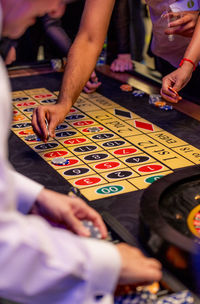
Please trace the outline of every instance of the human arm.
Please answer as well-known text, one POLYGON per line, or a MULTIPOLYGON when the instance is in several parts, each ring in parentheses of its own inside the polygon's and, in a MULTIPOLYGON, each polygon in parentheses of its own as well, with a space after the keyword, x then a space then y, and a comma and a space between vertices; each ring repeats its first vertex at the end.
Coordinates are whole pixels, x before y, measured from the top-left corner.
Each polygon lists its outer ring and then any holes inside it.
POLYGON ((88 80, 93 70, 102 47, 106 34, 112 10, 114 4, 114 0, 87 0, 85 6, 79 31, 73 44, 69 52, 67 63, 64 74, 62 84, 61 91, 56 105, 41 107, 43 106, 38 107, 37 111, 34 112, 32 121, 34 129, 44 140, 47 140, 48 134, 45 123, 45 117, 47 118, 49 125, 49 131, 51 138, 55 135, 54 131, 56 126, 61 122, 62 122, 73 104, 76 100, 85 84, 88 80))
MULTIPOLYGON (((167 100, 173 102, 178 102, 176 94, 169 90, 170 86, 178 92, 188 83, 191 78, 194 68, 193 64, 187 61, 184 61, 181 67, 180 67, 173 72, 163 78, 161 93, 162 97, 167 100)), ((184 58, 188 58, 189 59, 197 66, 198 63, 200 59, 200 40, 199 36, 200 26, 200 19, 198 19, 196 27, 191 41, 184 55, 184 58)))
POLYGON ((62 194, 46 189, 40 184, 22 175, 11 169, 9 169, 10 179, 14 180, 13 181, 13 186, 15 190, 16 196, 17 210, 24 214, 30 213, 30 211, 45 218, 51 222, 57 224, 61 225, 79 235, 85 236, 89 236, 89 232, 83 225, 81 221, 84 220, 88 220, 93 222, 94 226, 98 227, 101 233, 102 238, 106 238, 107 234, 107 230, 105 226, 99 213, 98 213, 92 208, 87 205, 82 199, 62 194))
POLYGON ((42 219, 36 216, 23 216, 16 212, 11 212, 1 212, 0 217, 0 246, 1 250, 0 265, 1 269, 0 288, 0 297, 4 297, 22 303, 30 304, 41 303, 89 303, 93 303, 95 296, 101 294, 105 295, 113 293, 118 277, 120 269, 120 258, 115 247, 108 243, 79 237, 63 229, 53 228, 46 222, 42 219))
POLYGON ((113 17, 112 18, 115 29, 117 42, 117 58, 111 63, 110 68, 113 72, 122 72, 133 69, 133 65, 130 52, 130 35, 129 31, 130 23, 130 9, 128 4, 128 0, 119 0, 121 1, 116 1, 113 13, 113 17))
POLYGON ((132 60, 131 58, 131 54, 127 53, 128 54, 118 54, 116 59, 112 62, 110 67, 111 71, 116 72, 124 72, 130 70, 132 70, 133 66, 132 60))
POLYGON ((61 57, 67 57, 67 55, 72 43, 71 40, 67 34, 62 27, 60 19, 55 19, 49 16, 50 15, 45 15, 42 19, 41 17, 44 28, 46 34, 52 45, 57 48, 61 57))

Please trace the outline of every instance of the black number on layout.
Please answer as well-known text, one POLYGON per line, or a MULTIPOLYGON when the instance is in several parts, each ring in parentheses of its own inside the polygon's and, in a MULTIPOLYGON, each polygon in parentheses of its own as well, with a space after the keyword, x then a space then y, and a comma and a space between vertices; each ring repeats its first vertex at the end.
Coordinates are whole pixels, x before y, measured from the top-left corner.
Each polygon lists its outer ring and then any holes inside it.
POLYGON ((57 147, 59 145, 56 143, 45 143, 47 144, 43 144, 35 146, 35 149, 39 150, 43 150, 50 149, 57 147))
POLYGON ((120 146, 126 143, 124 142, 126 141, 115 140, 117 141, 112 141, 106 142, 102 145, 105 147, 111 147, 120 146))
POLYGON ((109 178, 114 179, 118 179, 128 177, 132 175, 133 173, 129 171, 115 171, 117 172, 110 173, 106 176, 109 178))
POLYGON ((19 123, 14 125, 13 124, 12 128, 20 128, 18 129, 23 128, 30 127, 31 125, 31 123, 19 123))
POLYGON ((20 101, 24 101, 30 99, 27 97, 20 97, 16 98, 13 98, 12 101, 15 102, 20 101))
POLYGON ((91 159, 91 161, 94 160, 99 160, 107 158, 109 155, 108 154, 100 153, 99 154, 95 154, 89 155, 83 158, 86 160, 90 161, 91 159))
POLYGON ((65 137, 72 136, 78 133, 74 131, 66 131, 62 132, 56 133, 56 137, 60 137, 58 138, 65 137))
POLYGON ((26 112, 33 112, 34 110, 34 108, 27 108, 22 111, 26 112))
POLYGON ((100 134, 92 136, 93 137, 91 138, 96 140, 97 138, 97 140, 100 139, 104 139, 111 138, 115 135, 114 134, 108 133, 102 133, 104 134, 100 134))
POLYGON ((137 156, 135 157, 131 157, 125 160, 127 163, 139 163, 147 161, 151 158, 150 157, 144 156, 137 156))
POLYGON ((47 100, 43 100, 40 102, 46 104, 53 103, 54 103, 58 100, 56 99, 45 99, 47 100))
POLYGON ((74 115, 67 116, 66 119, 69 120, 74 120, 81 119, 85 117, 85 115, 78 114, 74 114, 74 115))
POLYGON ((93 151, 97 149, 97 146, 80 146, 82 147, 75 148, 74 151, 77 152, 84 152, 93 151))
POLYGON ((75 169, 71 169, 64 172, 65 175, 73 176, 77 175, 81 175, 86 173, 90 170, 87 168, 73 168, 75 169))

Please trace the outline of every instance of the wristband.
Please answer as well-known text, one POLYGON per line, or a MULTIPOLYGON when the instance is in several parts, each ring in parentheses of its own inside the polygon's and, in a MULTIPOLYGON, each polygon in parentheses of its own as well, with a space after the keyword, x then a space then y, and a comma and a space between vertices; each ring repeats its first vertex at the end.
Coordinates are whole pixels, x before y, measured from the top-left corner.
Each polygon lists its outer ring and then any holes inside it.
POLYGON ((187 58, 183 58, 180 63, 179 66, 180 67, 183 65, 184 61, 190 62, 193 66, 193 71, 195 71, 196 67, 195 63, 191 60, 187 58))

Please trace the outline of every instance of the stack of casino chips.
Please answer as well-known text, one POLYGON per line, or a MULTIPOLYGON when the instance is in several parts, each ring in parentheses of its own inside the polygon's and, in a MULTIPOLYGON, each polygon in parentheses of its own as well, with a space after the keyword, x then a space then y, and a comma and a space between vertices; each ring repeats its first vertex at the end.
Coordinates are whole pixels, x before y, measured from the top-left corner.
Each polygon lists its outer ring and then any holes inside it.
POLYGON ((187 290, 175 293, 160 297, 159 294, 153 294, 147 290, 146 291, 145 289, 140 292, 133 293, 121 296, 115 297, 115 299, 114 304, 192 304, 194 303, 194 299, 192 296, 191 292, 187 290))
POLYGON ((167 105, 167 103, 163 100, 161 95, 159 94, 153 94, 149 96, 149 104, 153 105, 160 108, 162 110, 168 111, 173 109, 173 106, 169 105, 167 105))

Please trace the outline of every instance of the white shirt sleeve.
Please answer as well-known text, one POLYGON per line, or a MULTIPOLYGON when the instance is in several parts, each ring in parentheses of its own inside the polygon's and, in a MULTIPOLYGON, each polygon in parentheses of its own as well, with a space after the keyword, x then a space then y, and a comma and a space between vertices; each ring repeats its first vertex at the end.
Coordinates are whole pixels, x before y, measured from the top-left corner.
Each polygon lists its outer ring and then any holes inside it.
POLYGON ((17 208, 21 213, 26 214, 30 211, 40 192, 44 187, 40 184, 30 179, 15 171, 11 169, 10 168, 9 172, 12 176, 13 184, 14 189, 15 187, 16 196, 16 200, 17 208))
POLYGON ((118 279, 121 263, 119 254, 115 246, 107 242, 79 237, 67 231, 61 229, 53 228, 46 222, 42 219, 36 216, 29 215, 25 216, 17 212, 0 212, 0 246, 1 250, 0 261, 1 276, 0 277, 0 296, 20 303, 31 304, 42 304, 46 303, 51 304, 90 304, 99 303, 112 304, 112 294, 118 279), (103 295, 101 300, 96 301, 96 296, 103 295))
POLYGON ((7 147, 8 127, 11 117, 9 87, 5 70, 0 58, 0 90, 1 94, 0 103, 0 271, 0 297, 7 298, 23 304, 92 304, 96 303, 95 295, 103 294, 103 298, 96 304, 112 304, 112 293, 118 279, 121 263, 120 256, 115 246, 103 241, 81 238, 65 230, 54 228, 49 225, 46 221, 39 217, 31 215, 23 215, 16 210, 16 205, 23 212, 27 212, 33 202, 41 189, 41 186, 17 173, 13 173, 7 159, 7 147))

